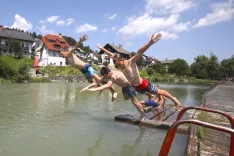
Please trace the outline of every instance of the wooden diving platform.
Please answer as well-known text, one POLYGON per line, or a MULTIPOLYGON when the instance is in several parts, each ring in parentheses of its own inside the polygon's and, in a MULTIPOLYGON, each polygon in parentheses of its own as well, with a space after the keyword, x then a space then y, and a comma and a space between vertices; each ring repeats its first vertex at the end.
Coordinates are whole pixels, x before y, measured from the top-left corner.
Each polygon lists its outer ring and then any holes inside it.
MULTIPOLYGON (((184 106, 181 107, 177 110, 174 106, 174 105, 169 104, 165 104, 164 110, 150 107, 145 107, 144 110, 146 113, 146 117, 141 123, 138 119, 138 117, 135 117, 129 114, 127 114, 115 116, 115 120, 121 122, 142 126, 161 129, 168 130, 174 122, 175 122, 178 115, 178 114, 183 107, 184 106)), ((188 132, 188 127, 186 126, 179 126, 179 127, 177 130, 178 133, 187 134, 188 132)), ((188 111, 184 114, 183 119, 187 119, 191 118, 192 115, 193 117, 194 111, 188 111)))

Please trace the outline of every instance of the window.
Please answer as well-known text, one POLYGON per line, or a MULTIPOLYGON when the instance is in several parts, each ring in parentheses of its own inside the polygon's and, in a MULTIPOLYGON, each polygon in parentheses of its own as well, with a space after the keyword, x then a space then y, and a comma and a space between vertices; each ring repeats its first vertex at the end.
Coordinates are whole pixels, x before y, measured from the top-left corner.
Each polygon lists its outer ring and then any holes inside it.
POLYGON ((8 46, 8 41, 5 41, 5 46, 8 46))
POLYGON ((56 52, 53 52, 53 56, 56 56, 56 52))
POLYGON ((53 43, 54 48, 59 49, 60 49, 60 45, 54 44, 53 43))
POLYGON ((28 43, 26 43, 26 47, 28 47, 28 43))
POLYGON ((0 51, 1 53, 1 48, 0 51))
POLYGON ((6 53, 6 50, 4 48, 4 53, 6 53))
POLYGON ((24 47, 24 44, 22 42, 22 47, 24 47))
POLYGON ((56 65, 56 63, 53 64, 56 65))
POLYGON ((56 41, 54 40, 48 39, 48 42, 56 43, 56 41))
POLYGON ((52 65, 52 62, 50 62, 50 65, 52 65))
POLYGON ((62 62, 60 62, 61 67, 62 66, 62 62))

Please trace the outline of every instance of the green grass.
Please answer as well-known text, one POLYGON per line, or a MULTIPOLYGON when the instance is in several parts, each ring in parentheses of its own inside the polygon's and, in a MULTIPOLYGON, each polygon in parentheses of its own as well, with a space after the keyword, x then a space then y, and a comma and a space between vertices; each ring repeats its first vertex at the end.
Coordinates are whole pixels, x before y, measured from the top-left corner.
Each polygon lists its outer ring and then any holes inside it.
POLYGON ((32 78, 30 82, 35 83, 39 82, 41 83, 44 82, 42 83, 47 82, 52 82, 47 78, 43 77, 41 78, 32 78))

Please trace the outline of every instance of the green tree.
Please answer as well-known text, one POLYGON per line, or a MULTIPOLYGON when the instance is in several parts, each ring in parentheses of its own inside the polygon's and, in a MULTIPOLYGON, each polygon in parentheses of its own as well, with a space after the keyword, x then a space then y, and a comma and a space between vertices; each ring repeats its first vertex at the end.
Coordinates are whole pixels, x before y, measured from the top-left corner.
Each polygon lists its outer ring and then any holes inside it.
POLYGON ((32 35, 33 38, 36 38, 37 37, 36 32, 33 32, 32 35))
POLYGON ((147 74, 150 76, 153 75, 154 71, 152 68, 148 68, 147 70, 147 74))
POLYGON ((36 38, 41 39, 42 39, 42 35, 40 34, 38 34, 36 38))
POLYGON ((219 66, 218 57, 212 53, 210 55, 209 62, 207 66, 207 69, 206 70, 209 78, 214 80, 215 79, 217 78, 220 72, 219 71, 219 66))
POLYGON ((190 69, 191 67, 192 76, 197 77, 195 78, 206 79, 208 78, 208 74, 206 70, 208 66, 209 62, 209 58, 204 55, 200 55, 195 58, 194 59, 195 61, 191 64, 190 69))
POLYGON ((104 66, 108 66, 109 63, 106 61, 104 62, 103 63, 104 66))
POLYGON ((180 77, 181 76, 186 74, 189 67, 187 63, 184 59, 176 59, 174 62, 169 65, 168 70, 170 73, 174 73, 178 76, 180 77))
MULTIPOLYGON (((70 46, 74 46, 76 44, 76 40, 74 38, 66 36, 63 36, 63 37, 70 46)), ((82 44, 82 46, 83 46, 83 45, 82 44)), ((81 46, 80 45, 80 47, 81 47, 81 46)))
POLYGON ((158 63, 157 63, 155 64, 154 64, 152 68, 156 71, 155 72, 159 73, 163 75, 166 73, 166 69, 162 64, 158 63))
POLYGON ((15 57, 22 58, 23 56, 23 50, 20 44, 20 41, 14 39, 10 39, 8 40, 9 42, 9 53, 14 53, 15 55, 15 57))
POLYGON ((222 60, 220 63, 220 76, 223 77, 230 76, 228 77, 234 76, 234 54, 231 58, 222 60))

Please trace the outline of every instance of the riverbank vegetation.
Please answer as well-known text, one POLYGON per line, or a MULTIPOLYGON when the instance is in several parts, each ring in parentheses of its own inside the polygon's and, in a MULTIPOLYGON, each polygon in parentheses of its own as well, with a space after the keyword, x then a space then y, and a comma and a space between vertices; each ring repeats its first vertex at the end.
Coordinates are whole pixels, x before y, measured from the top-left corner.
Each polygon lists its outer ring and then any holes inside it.
MULTIPOLYGON (((159 63, 151 66, 143 70, 139 70, 141 76, 146 78, 153 82, 161 82, 184 83, 212 83, 216 80, 221 80, 222 78, 234 76, 234 55, 230 58, 222 60, 219 64, 218 57, 211 53, 210 57, 202 55, 198 56, 194 58, 194 62, 189 66, 186 61, 182 59, 178 59, 173 62, 166 67, 159 63)), ((33 60, 28 58, 14 58, 6 56, 0 56, 0 84, 7 83, 21 83, 26 81, 29 82, 48 82, 49 78, 31 78, 29 74, 29 70, 33 68, 33 60)), ((41 73, 46 74, 50 77, 59 76, 82 76, 83 74, 78 70, 70 66, 48 66, 46 67, 41 67, 40 70, 41 73)), ((94 68, 99 72, 101 67, 100 67, 94 64, 94 68)), ((138 64, 139 67, 142 63, 140 60, 138 64)))
POLYGON ((33 67, 33 61, 32 59, 24 58, 20 59, 6 56, 1 56, 0 59, 0 84, 3 83, 21 83, 26 81, 30 81, 31 78, 29 74, 29 69, 33 67))

